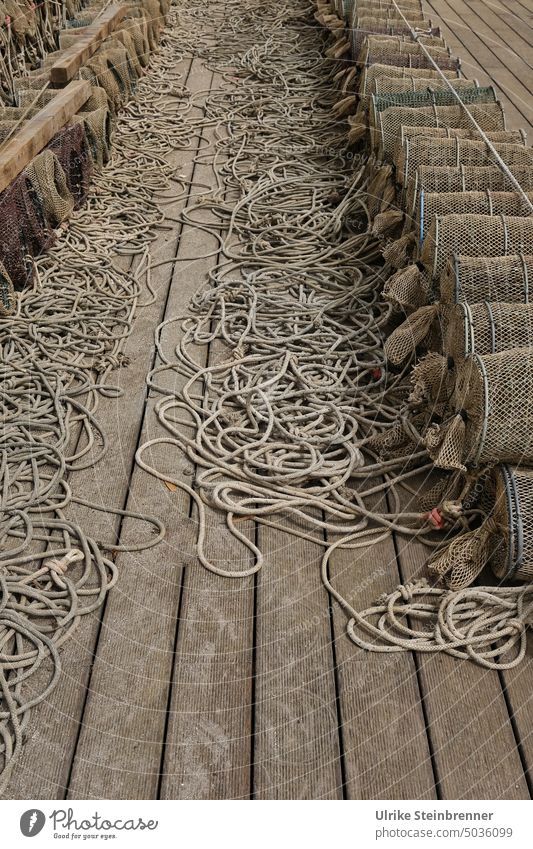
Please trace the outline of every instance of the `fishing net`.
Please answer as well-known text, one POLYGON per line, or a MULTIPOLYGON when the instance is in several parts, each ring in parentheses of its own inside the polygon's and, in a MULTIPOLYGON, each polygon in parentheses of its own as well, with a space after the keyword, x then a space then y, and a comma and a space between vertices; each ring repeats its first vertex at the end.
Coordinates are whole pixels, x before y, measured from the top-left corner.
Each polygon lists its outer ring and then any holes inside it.
POLYGON ((358 54, 354 54, 357 64, 363 67, 377 63, 399 67, 430 68, 434 69, 431 59, 436 63, 439 68, 458 71, 460 67, 460 61, 450 56, 449 51, 442 46, 426 47, 430 58, 423 53, 420 46, 400 39, 391 37, 387 38, 370 36, 365 41, 358 54))
MULTIPOLYGON (((375 124, 370 124, 370 135, 373 148, 379 150, 379 155, 388 160, 392 161, 402 125, 415 126, 442 126, 471 129, 472 125, 471 116, 483 130, 490 131, 505 130, 505 117, 502 105, 498 102, 475 105, 469 105, 468 112, 461 106, 431 106, 418 108, 394 107, 385 110, 378 115, 375 124)), ((422 137, 416 136, 411 142, 415 141, 422 137)), ((409 160, 406 152, 406 168, 409 160)), ((439 141, 434 147, 441 146, 439 141)))
POLYGON ((106 55, 102 51, 98 51, 80 70, 80 78, 87 80, 93 85, 104 89, 108 98, 109 109, 113 115, 117 114, 124 99, 123 91, 121 88, 120 78, 117 78, 117 72, 114 72, 107 59, 106 55))
POLYGON ((432 277, 437 277, 443 270, 449 257, 455 254, 477 257, 503 256, 510 254, 522 253, 533 254, 533 217, 529 217, 450 214, 435 217, 427 231, 419 258, 432 277))
POLYGON ((5 120, 0 120, 0 144, 4 143, 13 136, 14 133, 17 128, 22 128, 26 122, 9 121, 5 120))
POLYGON ((85 112, 80 112, 72 117, 73 122, 82 124, 88 144, 91 157, 94 165, 100 168, 109 161, 112 130, 112 124, 109 110, 104 107, 85 112))
POLYGON ((79 208, 84 202, 88 193, 93 170, 91 154, 84 127, 81 123, 74 123, 63 128, 52 140, 46 148, 53 153, 65 175, 67 189, 74 199, 74 208, 79 208))
POLYGON ((440 298, 442 302, 455 303, 464 301, 474 303, 486 300, 491 301, 503 301, 511 303, 528 303, 533 292, 533 255, 518 254, 494 257, 481 257, 455 256, 448 261, 440 277, 440 298))
POLYGON ((37 155, 25 169, 24 172, 30 182, 43 216, 53 228, 69 217, 74 207, 74 199, 68 187, 66 175, 58 159, 51 150, 47 149, 37 155))
POLYGON ((27 175, 22 172, 0 196, 0 221, 2 221, 2 238, 0 242, 0 260, 15 288, 20 289, 31 279, 32 271, 31 257, 36 255, 51 245, 56 237, 53 230, 46 221, 39 205, 32 185, 27 175))
POLYGON ((148 24, 142 9, 137 9, 130 7, 129 11, 123 22, 123 29, 131 35, 133 43, 140 65, 145 68, 148 65, 150 56, 150 47, 148 31, 148 24))
MULTIPOLYGON (((480 86, 475 81, 452 77, 444 80, 439 77, 433 78, 423 76, 421 71, 419 77, 413 77, 411 72, 400 77, 383 74, 376 77, 368 95, 376 94, 379 98, 378 109, 388 107, 380 107, 381 99, 395 94, 407 92, 422 92, 447 90, 450 86, 457 91, 465 91, 467 97, 470 90, 479 90, 480 86)), ((407 103, 399 104, 390 103, 389 105, 400 105, 413 106, 426 104, 407 103)), ((455 100, 450 100, 450 104, 454 104, 455 100)))
POLYGON ((2 262, 0 262, 0 317, 5 317, 10 315, 14 312, 16 304, 16 300, 13 283, 9 274, 2 262))
POLYGON ((533 425, 530 400, 533 392, 533 349, 529 346, 486 355, 472 354, 456 366, 456 380, 453 398, 454 414, 450 420, 443 425, 432 425, 426 433, 426 445, 435 465, 440 468, 466 470, 466 467, 505 462, 527 463, 533 461, 533 425))
MULTIPOLYGON (((474 214, 490 216, 494 215, 515 216, 526 216, 531 215, 531 207, 521 193, 508 191, 496 192, 487 190, 480 192, 420 192, 418 207, 413 223, 420 242, 423 242, 432 222, 435 217, 450 214, 474 214)), ((526 192, 529 202, 533 201, 533 192, 526 192)))
MULTIPOLYGON (((376 19, 372 18, 360 18, 355 27, 351 29, 352 56, 359 56, 365 40, 371 34, 379 35, 410 37, 410 27, 400 19, 388 19, 386 18, 376 19)), ((426 35, 438 39, 441 31, 437 28, 432 28, 430 22, 421 18, 416 27, 426 35)))

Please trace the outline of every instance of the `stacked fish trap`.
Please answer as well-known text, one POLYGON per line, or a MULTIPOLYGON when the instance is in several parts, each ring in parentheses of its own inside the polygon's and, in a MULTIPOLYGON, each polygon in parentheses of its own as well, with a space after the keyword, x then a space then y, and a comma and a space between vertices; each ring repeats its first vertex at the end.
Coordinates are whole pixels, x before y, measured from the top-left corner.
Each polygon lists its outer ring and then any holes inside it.
MULTIPOLYGON (((431 568, 447 585, 457 589, 471 583, 489 560, 498 579, 533 579, 533 523, 527 519, 533 495, 533 153, 522 130, 507 130, 504 110, 494 89, 467 79, 431 21, 424 16, 419 0, 353 0, 332 6, 319 0, 317 16, 331 31, 336 41, 327 53, 333 58, 344 57, 337 76, 342 96, 335 113, 348 119, 350 143, 365 145, 368 152, 368 211, 373 235, 382 239, 385 273, 384 298, 392 304, 398 324, 384 345, 391 367, 403 367, 419 354, 412 376, 413 389, 408 406, 414 423, 436 468, 453 484, 434 507, 438 510, 458 490, 474 504, 470 482, 484 480, 481 499, 486 517, 480 526, 457 538, 435 558, 431 568), (348 30, 337 27, 341 18, 348 30)), ((406 446, 398 423, 382 441, 386 457, 406 446)))
MULTIPOLYGON (((16 306, 15 291, 24 287, 32 277, 32 258, 47 250, 55 240, 57 227, 69 217, 72 211, 82 205, 87 195, 93 170, 103 167, 110 158, 112 123, 118 112, 132 96, 135 86, 157 45, 161 27, 169 8, 169 0, 129 0, 127 12, 115 29, 80 70, 79 77, 91 83, 91 95, 78 112, 0 195, 0 218, 3 223, 0 245, 0 315, 10 315, 16 306)), ((58 92, 49 86, 50 68, 65 49, 75 43, 77 36, 68 34, 80 31, 93 22, 106 3, 102 2, 89 5, 73 1, 68 7, 68 26, 60 31, 57 27, 49 38, 54 51, 40 58, 37 67, 30 70, 26 67, 10 80, 11 104, 0 107, 0 147, 14 137, 39 110, 53 101, 58 92), (58 40, 61 48, 56 50, 58 40)), ((42 4, 40 14, 47 15, 54 4, 42 4)), ((46 18, 48 27, 56 20, 46 18)))

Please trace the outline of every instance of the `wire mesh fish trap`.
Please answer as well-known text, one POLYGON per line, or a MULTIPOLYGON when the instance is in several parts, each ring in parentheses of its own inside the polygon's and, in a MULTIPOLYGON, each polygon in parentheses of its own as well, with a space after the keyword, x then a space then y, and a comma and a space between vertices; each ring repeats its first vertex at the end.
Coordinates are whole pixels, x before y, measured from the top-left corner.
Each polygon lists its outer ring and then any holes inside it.
MULTIPOLYGON (((426 78, 413 78, 409 77, 399 78, 382 76, 375 79, 373 86, 375 90, 382 84, 389 90, 378 94, 376 101, 378 110, 386 97, 393 95, 403 96, 406 100, 405 105, 409 106, 409 96, 419 92, 431 105, 435 99, 431 97, 432 87, 432 81, 426 78)), ((352 136, 355 128, 359 128, 358 137, 362 137, 370 124, 373 128, 374 146, 376 142, 377 134, 376 125, 379 119, 373 104, 373 93, 365 96, 360 96, 358 105, 355 115, 349 118, 352 136)), ((478 86, 473 85, 472 81, 459 79, 446 81, 457 91, 470 93, 473 89, 480 91, 478 86)), ((450 103, 454 102, 454 96, 448 92, 450 103)), ((446 85, 445 81, 441 81, 442 85, 446 85)))
MULTIPOLYGON (((399 36, 410 37, 410 25, 403 22, 400 18, 396 19, 388 19, 384 18, 376 20, 372 17, 358 19, 355 26, 351 29, 352 55, 357 56, 361 50, 365 39, 370 35, 376 35, 399 36)), ((420 18, 415 27, 419 32, 429 37, 440 38, 440 29, 437 27, 433 28, 430 21, 420 18)))
MULTIPOLYGON (((400 185, 409 186, 415 175, 418 168, 425 166, 458 168, 462 165, 471 167, 494 166, 494 157, 484 141, 459 138, 441 139, 437 140, 418 136, 405 139, 405 169, 401 172, 397 172, 397 180, 400 185)), ((505 164, 512 170, 533 167, 533 149, 522 144, 506 143, 494 143, 494 148, 505 164)))
POLYGON ((434 217, 425 237, 420 254, 420 260, 433 278, 437 277, 443 270, 449 257, 455 254, 477 257, 504 256, 510 254, 524 253, 529 254, 533 253, 533 217, 521 217, 500 215, 448 214, 434 217))
POLYGON ((508 303, 529 303, 533 298, 533 255, 517 253, 505 256, 489 257, 473 257, 456 255, 449 259, 440 277, 440 302, 451 304, 461 302, 478 303, 482 301, 504 301, 508 303))
MULTIPOLYGON (((518 192, 495 192, 488 190, 481 192, 461 192, 441 193, 420 191, 418 207, 413 223, 421 244, 435 217, 450 214, 476 214, 490 216, 500 215, 517 217, 531 215, 531 207, 527 202, 523 195, 518 192)), ((533 203, 533 191, 525 194, 533 203)))
POLYGON ((466 468, 506 462, 529 463, 533 460, 533 415, 531 411, 531 399, 533 395, 533 349, 529 346, 485 355, 473 354, 457 364, 455 388, 452 400, 454 415, 443 425, 432 425, 426 433, 425 440, 429 454, 438 468, 466 470, 466 468))
POLYGON ((463 359, 470 354, 492 354, 515 348, 533 345, 533 303, 482 302, 478 303, 463 302, 444 308, 444 320, 442 324, 442 351, 457 361, 463 359))
POLYGON ((533 516, 533 468, 511 466, 506 464, 495 467, 491 474, 492 489, 494 494, 494 507, 492 513, 494 532, 491 542, 490 564, 495 575, 502 580, 510 580, 533 581, 533 523, 530 517, 533 516))
POLYGON ((405 41, 397 37, 390 37, 368 36, 358 54, 353 54, 356 62, 363 67, 377 63, 400 67, 429 68, 434 69, 431 59, 441 68, 445 70, 460 70, 460 60, 452 57, 448 49, 439 44, 434 46, 426 46, 428 39, 425 40, 425 46, 430 58, 422 51, 420 45, 405 41))
MULTIPOLYGON (((370 119, 370 135, 373 148, 378 150, 382 158, 392 161, 400 134, 402 126, 419 126, 450 127, 471 129, 473 117, 482 130, 491 132, 505 130, 505 117, 502 105, 498 102, 470 104, 467 111, 461 106, 432 106, 416 108, 394 107, 385 110, 378 115, 374 125, 370 119)), ((416 136, 411 142, 421 137, 416 136)))
MULTIPOLYGON (((379 63, 375 63, 363 69, 360 77, 359 92, 360 96, 368 95, 376 91, 375 86, 378 80, 384 77, 390 80, 394 79, 403 80, 418 80, 431 81, 431 84, 440 87, 444 85, 440 73, 432 68, 398 67, 379 63)), ((442 73, 446 79, 464 82, 471 84, 470 81, 461 80, 457 76, 457 71, 451 70, 443 70, 442 73)))
MULTIPOLYGON (((450 86, 457 91, 467 91, 480 88, 476 81, 457 78, 435 79, 425 76, 414 77, 410 75, 405 75, 401 77, 390 76, 383 74, 374 79, 370 94, 375 94, 380 98, 395 94, 407 92, 422 92, 446 90, 450 86)), ((409 103, 399 104, 392 103, 388 105, 419 105, 409 103)))

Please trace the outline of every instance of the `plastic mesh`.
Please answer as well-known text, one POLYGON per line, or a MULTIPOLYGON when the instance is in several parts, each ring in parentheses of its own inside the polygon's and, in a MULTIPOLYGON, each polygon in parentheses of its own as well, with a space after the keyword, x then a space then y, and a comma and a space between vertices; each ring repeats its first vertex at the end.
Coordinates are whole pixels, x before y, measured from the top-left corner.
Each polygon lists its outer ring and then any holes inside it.
POLYGON ((500 256, 519 253, 533 254, 533 217, 522 217, 450 214, 434 217, 425 237, 421 250, 420 259, 430 274, 435 277, 441 273, 450 255, 459 254, 470 256, 500 256))
POLYGON ((456 303, 464 301, 477 304, 482 301, 504 301, 510 303, 528 303, 533 292, 533 255, 516 254, 491 258, 483 256, 479 257, 456 256, 448 261, 440 279, 440 301, 448 303, 456 303))
MULTIPOLYGON (((379 114, 375 132, 371 132, 371 138, 374 148, 378 147, 385 158, 392 160, 402 125, 415 126, 441 126, 471 129, 472 125, 468 112, 474 118, 482 130, 490 131, 505 130, 505 118, 503 108, 500 103, 488 103, 481 105, 470 105, 467 112, 462 106, 433 106, 418 108, 394 107, 385 110, 379 114)), ((414 143, 422 137, 416 136, 410 143, 414 143)), ((435 147, 440 147, 440 139, 437 144, 432 140, 435 147)), ((460 140, 452 138, 452 143, 460 140)))
POLYGON ((58 159, 51 150, 44 150, 33 159, 24 172, 29 179, 45 219, 51 226, 56 226, 70 215, 74 207, 74 199, 68 187, 65 173, 58 159))

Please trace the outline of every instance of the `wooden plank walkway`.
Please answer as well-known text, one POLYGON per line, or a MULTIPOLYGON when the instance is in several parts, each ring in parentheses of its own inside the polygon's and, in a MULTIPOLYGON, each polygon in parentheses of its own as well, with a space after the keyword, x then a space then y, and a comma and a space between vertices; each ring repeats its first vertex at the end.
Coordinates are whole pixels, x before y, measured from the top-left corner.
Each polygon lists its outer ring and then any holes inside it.
MULTIPOLYGON (((187 225, 169 236, 162 232, 152 250, 159 260, 175 259, 154 273, 157 302, 139 312, 125 352, 132 360, 130 367, 115 373, 127 390, 122 399, 102 402, 100 418, 117 450, 110 452, 104 479, 99 468, 78 474, 74 483, 90 501, 157 514, 167 525, 167 538, 158 548, 117 557, 120 578, 102 610, 82 623, 74 641, 63 650, 63 683, 32 715, 24 756, 13 774, 8 798, 162 798, 171 799, 238 798, 529 799, 533 758, 533 657, 505 676, 448 658, 365 654, 347 640, 345 616, 322 588, 319 571, 322 547, 250 522, 243 530, 258 541, 267 558, 262 573, 244 580, 220 579, 200 567, 194 556, 196 514, 189 498, 180 490, 173 492, 134 465, 135 448, 148 439, 165 436, 153 413, 156 397, 146 396, 145 374, 156 363, 152 331, 161 319, 182 312, 183 303, 203 285, 216 257, 202 258, 216 247, 216 240, 206 232, 187 225)), ((494 83, 505 96, 510 127, 532 127, 533 115, 530 104, 533 1, 427 0, 429 15, 441 24, 452 49, 462 57, 466 74, 494 83)), ((363 607, 385 591, 423 571, 422 547, 397 539, 354 552, 336 552, 330 563, 331 579, 356 607, 363 607)), ((208 127, 187 151, 175 151, 175 163, 191 183, 190 194, 202 193, 216 181, 209 165, 193 157, 212 137, 208 127)), ((96 538, 142 539, 142 526, 78 508, 76 515, 96 538)), ((195 469, 171 448, 158 446, 145 456, 172 477, 189 481, 195 469)), ((185 84, 200 96, 219 82, 199 60, 179 62, 185 84)), ((212 553, 222 565, 245 566, 243 550, 234 551, 215 518, 210 533, 218 542, 212 553)), ((205 352, 206 363, 216 361, 218 349, 211 345, 205 352)), ((187 202, 185 198, 168 209, 173 218, 187 202)))

